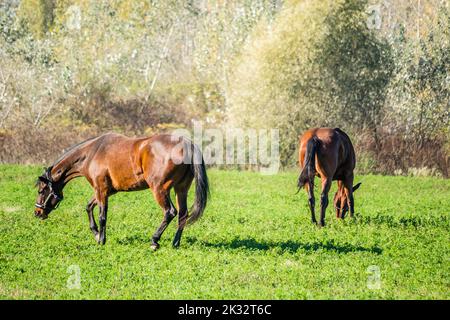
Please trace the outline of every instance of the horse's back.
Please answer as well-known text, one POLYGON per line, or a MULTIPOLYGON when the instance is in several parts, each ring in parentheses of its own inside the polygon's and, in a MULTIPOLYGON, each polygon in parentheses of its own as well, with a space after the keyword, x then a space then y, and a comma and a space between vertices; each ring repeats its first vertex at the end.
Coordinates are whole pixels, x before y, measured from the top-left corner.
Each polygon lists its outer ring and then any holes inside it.
POLYGON ((299 143, 299 154, 302 164, 306 152, 306 148, 309 141, 315 137, 321 142, 319 147, 321 151, 320 153, 325 156, 329 158, 328 153, 334 153, 338 148, 339 144, 337 132, 331 128, 311 128, 306 131, 301 135, 299 143))
POLYGON ((301 168, 304 162, 308 141, 315 138, 320 142, 319 145, 317 154, 316 169, 321 175, 335 175, 335 173, 339 175, 345 174, 349 171, 353 171, 355 164, 355 158, 353 146, 347 134, 338 128, 320 127, 322 128, 312 128, 304 132, 300 138, 299 147, 299 160, 301 168))
POLYGON ((87 150, 88 158, 85 169, 85 176, 94 184, 100 183, 100 180, 108 180, 114 190, 131 190, 143 185, 138 177, 141 175, 139 168, 136 164, 135 150, 137 140, 117 133, 106 133, 94 139, 87 150))

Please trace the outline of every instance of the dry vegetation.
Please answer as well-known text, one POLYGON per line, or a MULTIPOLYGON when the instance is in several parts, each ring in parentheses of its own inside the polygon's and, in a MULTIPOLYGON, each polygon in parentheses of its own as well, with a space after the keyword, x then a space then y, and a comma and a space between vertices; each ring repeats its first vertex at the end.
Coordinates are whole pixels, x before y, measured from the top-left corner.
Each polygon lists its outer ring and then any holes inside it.
POLYGON ((209 126, 240 126, 280 128, 281 158, 283 166, 293 166, 296 160, 296 141, 298 133, 310 126, 339 126, 352 134, 359 156, 359 171, 395 174, 418 174, 449 175, 450 27, 450 8, 448 2, 439 0, 375 1, 342 0, 338 1, 280 0, 200 1, 155 1, 7 0, 0 3, 0 162, 36 163, 52 161, 62 149, 84 138, 111 130, 133 135, 140 135, 177 127, 191 128, 193 120, 200 120, 209 126))

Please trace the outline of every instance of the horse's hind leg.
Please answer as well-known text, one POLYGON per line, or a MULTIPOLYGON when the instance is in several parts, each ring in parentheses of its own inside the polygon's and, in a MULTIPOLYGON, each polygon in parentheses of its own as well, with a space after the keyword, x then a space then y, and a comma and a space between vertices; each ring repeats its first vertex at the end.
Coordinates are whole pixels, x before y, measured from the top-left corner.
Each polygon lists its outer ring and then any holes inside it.
POLYGON ((311 213, 311 219, 312 223, 317 224, 317 222, 315 216, 315 205, 314 190, 314 186, 313 182, 308 182, 305 186, 306 190, 308 194, 308 200, 309 206, 311 213))
POLYGON ((181 237, 184 227, 185 227, 188 215, 187 202, 187 197, 188 191, 186 190, 177 190, 176 193, 177 204, 179 213, 178 220, 178 228, 173 241, 173 247, 178 248, 180 244, 181 237))
POLYGON ((160 188, 156 188, 153 192, 156 200, 163 210, 164 216, 163 220, 161 224, 152 237, 152 243, 151 247, 154 251, 159 248, 158 240, 159 241, 163 232, 164 232, 168 225, 177 214, 177 211, 172 202, 170 198, 170 190, 164 190, 160 188))
POLYGON ((96 239, 97 241, 98 239, 98 227, 96 223, 93 215, 93 211, 97 203, 96 201, 96 197, 94 196, 93 196, 88 203, 86 207, 86 211, 88 215, 90 226, 90 228, 96 239))
POLYGON ((325 217, 326 209, 328 205, 328 194, 331 186, 332 180, 331 178, 327 178, 323 177, 322 180, 322 190, 321 197, 320 202, 321 200, 320 206, 321 204, 320 211, 320 219, 319 226, 325 226, 325 217))

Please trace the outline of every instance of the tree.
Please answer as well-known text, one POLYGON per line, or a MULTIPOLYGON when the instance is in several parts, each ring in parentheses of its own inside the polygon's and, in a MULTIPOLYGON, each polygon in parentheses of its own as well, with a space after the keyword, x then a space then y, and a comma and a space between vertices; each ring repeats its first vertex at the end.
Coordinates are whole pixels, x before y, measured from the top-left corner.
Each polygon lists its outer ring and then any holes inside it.
POLYGON ((289 1, 272 24, 261 24, 254 34, 251 42, 244 50, 236 65, 229 117, 230 122, 237 125, 279 128, 284 139, 281 143, 282 164, 293 164, 296 160, 295 154, 298 134, 310 126, 341 126, 347 130, 352 129, 371 128, 376 139, 376 129, 380 122, 386 88, 392 71, 390 48, 387 42, 380 39, 367 26, 366 2, 354 0, 335 1, 289 1))

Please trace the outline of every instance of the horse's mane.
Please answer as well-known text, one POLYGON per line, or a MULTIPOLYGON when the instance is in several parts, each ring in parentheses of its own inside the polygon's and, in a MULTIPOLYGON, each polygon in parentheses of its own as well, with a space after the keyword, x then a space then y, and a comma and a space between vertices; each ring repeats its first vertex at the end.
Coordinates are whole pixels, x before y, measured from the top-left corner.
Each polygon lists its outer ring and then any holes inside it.
POLYGON ((51 171, 51 168, 54 166, 64 158, 65 156, 76 148, 98 137, 93 137, 71 146, 67 149, 66 149, 62 155, 57 158, 54 162, 47 170, 51 171))
POLYGON ((41 180, 39 179, 43 179, 51 182, 52 181, 51 172, 52 168, 65 157, 65 156, 76 148, 98 137, 92 137, 69 147, 69 148, 64 151, 64 153, 55 160, 53 164, 46 168, 44 168, 44 172, 41 176, 40 175, 36 181, 35 185, 36 187, 41 180))

